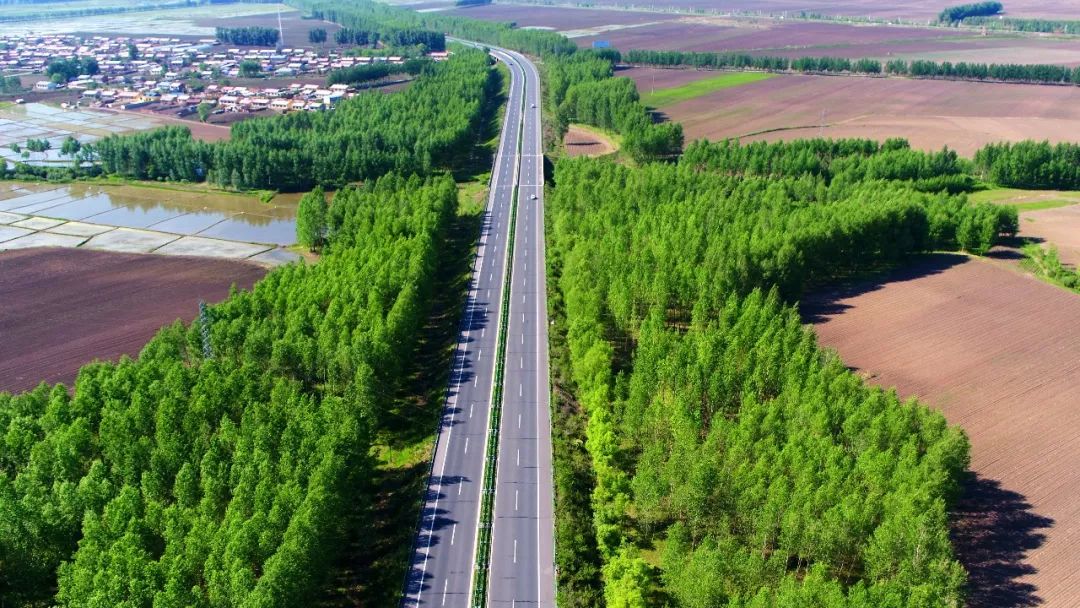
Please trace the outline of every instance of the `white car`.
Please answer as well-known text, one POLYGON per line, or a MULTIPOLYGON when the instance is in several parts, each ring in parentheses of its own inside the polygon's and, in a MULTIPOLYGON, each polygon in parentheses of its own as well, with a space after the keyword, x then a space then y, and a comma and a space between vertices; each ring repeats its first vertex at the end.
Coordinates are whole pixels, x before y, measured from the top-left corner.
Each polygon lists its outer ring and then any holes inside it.
POLYGON ((531 104, 530 107, 532 108, 536 108, 536 105, 535 104, 531 104))
POLYGON ((531 194, 533 195, 530 195, 530 200, 537 200, 538 198, 539 197, 535 194, 531 194))

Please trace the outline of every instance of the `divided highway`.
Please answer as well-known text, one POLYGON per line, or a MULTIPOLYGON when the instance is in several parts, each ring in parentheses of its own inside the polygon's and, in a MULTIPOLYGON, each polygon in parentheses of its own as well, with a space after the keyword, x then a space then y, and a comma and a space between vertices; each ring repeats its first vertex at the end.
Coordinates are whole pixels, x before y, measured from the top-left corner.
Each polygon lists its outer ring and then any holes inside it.
POLYGON ((471 603, 488 426, 494 390, 498 330, 502 315, 509 315, 503 390, 503 403, 488 597, 488 604, 515 606, 518 602, 554 607, 552 485, 543 222, 543 162, 541 144, 539 75, 534 65, 518 53, 493 48, 492 54, 510 68, 511 80, 503 126, 490 185, 489 198, 476 255, 421 518, 401 606, 469 607, 471 603), (518 198, 514 252, 506 252, 515 192, 518 198), (509 310, 502 307, 507 274, 512 277, 509 310))
POLYGON ((551 607, 555 605, 552 466, 545 259, 543 206, 544 198, 540 78, 536 67, 521 54, 508 52, 514 62, 524 70, 524 109, 515 232, 505 366, 488 600, 488 605, 514 607, 521 605, 551 607))

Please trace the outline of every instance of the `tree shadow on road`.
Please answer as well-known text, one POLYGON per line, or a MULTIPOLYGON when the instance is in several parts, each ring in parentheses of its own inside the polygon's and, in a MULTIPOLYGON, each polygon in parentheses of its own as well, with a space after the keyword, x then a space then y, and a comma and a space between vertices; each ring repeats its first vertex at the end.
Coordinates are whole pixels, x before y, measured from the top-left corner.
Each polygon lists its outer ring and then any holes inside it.
POLYGON ((1001 483, 970 472, 962 484, 961 495, 950 516, 951 536, 958 558, 969 572, 967 608, 1021 608, 1041 605, 1043 601, 1037 594, 1033 585, 1020 579, 1037 571, 1026 560, 1027 555, 1045 542, 1046 535, 1043 531, 1054 526, 1054 520, 1033 512, 1031 506, 1023 495, 1001 487, 1001 483))

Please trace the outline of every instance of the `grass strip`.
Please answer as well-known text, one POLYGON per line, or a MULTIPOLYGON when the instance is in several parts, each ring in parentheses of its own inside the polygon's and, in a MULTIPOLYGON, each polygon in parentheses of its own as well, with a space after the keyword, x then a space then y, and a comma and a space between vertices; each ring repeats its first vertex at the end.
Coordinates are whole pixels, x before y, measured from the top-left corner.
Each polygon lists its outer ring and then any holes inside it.
POLYGON ((685 84, 672 87, 659 89, 642 95, 641 100, 644 105, 655 108, 666 106, 698 97, 720 90, 736 87, 772 78, 777 74, 762 72, 732 72, 700 79, 685 84))

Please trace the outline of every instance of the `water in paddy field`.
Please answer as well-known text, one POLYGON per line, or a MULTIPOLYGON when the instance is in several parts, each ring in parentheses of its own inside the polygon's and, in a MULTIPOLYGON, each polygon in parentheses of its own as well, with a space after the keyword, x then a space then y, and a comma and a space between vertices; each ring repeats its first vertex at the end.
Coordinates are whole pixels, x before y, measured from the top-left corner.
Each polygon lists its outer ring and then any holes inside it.
POLYGON ((249 196, 214 193, 177 191, 135 186, 107 186, 80 184, 65 185, 0 183, 0 212, 104 225, 256 243, 287 245, 295 243, 295 220, 298 197, 278 196, 269 205, 249 196))
POLYGON ((150 116, 86 109, 65 109, 41 103, 0 106, 0 157, 10 162, 23 162, 33 165, 70 165, 72 157, 61 154, 61 148, 65 139, 70 136, 82 143, 90 143, 113 134, 120 134, 149 129, 164 124, 159 120, 150 116), (24 149, 29 139, 45 139, 51 144, 51 149, 44 152, 29 152, 24 149), (12 149, 13 144, 23 145, 24 150, 17 152, 12 149))

